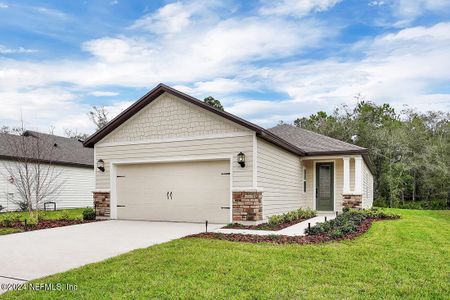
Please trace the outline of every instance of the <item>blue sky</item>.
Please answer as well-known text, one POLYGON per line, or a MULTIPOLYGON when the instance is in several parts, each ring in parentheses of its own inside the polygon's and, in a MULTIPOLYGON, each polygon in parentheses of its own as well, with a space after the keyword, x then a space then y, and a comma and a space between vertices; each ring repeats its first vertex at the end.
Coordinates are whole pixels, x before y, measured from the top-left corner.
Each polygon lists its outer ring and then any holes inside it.
POLYGON ((347 0, 175 1, 134 1, 130 0, 78 1, 18 1, 0 0, 0 125, 18 126, 21 113, 27 127, 44 131, 53 126, 58 134, 69 128, 90 133, 95 129, 86 117, 91 105, 105 105, 113 116, 144 94, 158 83, 163 82, 201 99, 211 95, 221 100, 227 110, 265 127, 276 124, 280 119, 289 122, 300 116, 307 116, 320 110, 330 111, 338 104, 354 104, 356 94, 378 103, 387 102, 399 109, 409 106, 422 111, 434 109, 450 110, 450 0, 347 0))

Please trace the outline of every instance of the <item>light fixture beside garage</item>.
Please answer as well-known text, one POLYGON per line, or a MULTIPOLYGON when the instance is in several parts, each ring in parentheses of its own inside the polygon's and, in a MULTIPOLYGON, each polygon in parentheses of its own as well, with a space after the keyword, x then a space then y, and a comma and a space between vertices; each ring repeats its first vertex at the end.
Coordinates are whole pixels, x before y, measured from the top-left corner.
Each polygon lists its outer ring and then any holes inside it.
POLYGON ((245 166, 245 154, 243 152, 239 152, 241 153, 238 153, 237 157, 237 161, 243 169, 245 166))
POLYGON ((100 158, 97 162, 97 168, 102 172, 106 171, 105 170, 104 165, 104 161, 101 159, 100 158))

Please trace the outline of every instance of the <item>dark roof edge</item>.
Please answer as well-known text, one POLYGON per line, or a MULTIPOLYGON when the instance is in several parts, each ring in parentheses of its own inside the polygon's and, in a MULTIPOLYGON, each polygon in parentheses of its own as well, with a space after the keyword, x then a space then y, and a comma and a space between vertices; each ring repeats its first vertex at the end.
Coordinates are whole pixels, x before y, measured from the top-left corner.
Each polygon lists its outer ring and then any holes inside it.
MULTIPOLYGON (((246 128, 256 132, 257 136, 286 150, 290 152, 301 156, 324 155, 355 154, 362 154, 367 153, 367 149, 359 150, 337 151, 311 152, 307 152, 288 142, 280 137, 261 127, 225 111, 220 110, 205 103, 200 100, 170 87, 162 83, 160 83, 154 88, 126 109, 113 119, 104 127, 87 138, 83 143, 83 146, 93 148, 95 144, 111 132, 121 125, 132 116, 165 92, 180 98, 209 111, 225 118, 246 128)), ((366 162, 368 166, 370 165, 366 162)))
POLYGON ((1 155, 0 154, 0 159, 8 160, 12 160, 12 161, 20 159, 26 159, 30 162, 38 162, 56 165, 69 166, 81 167, 86 168, 94 168, 94 164, 86 164, 69 162, 59 161, 42 160, 36 159, 27 158, 15 156, 1 155))
POLYGON ((161 83, 153 89, 113 119, 103 128, 96 132, 85 140, 83 146, 92 148, 96 142, 100 141, 104 137, 122 124, 141 109, 165 92, 174 95, 202 108, 221 116, 240 125, 258 133, 266 130, 263 128, 229 113, 215 108, 195 98, 161 83))
POLYGON ((86 147, 93 147, 95 143, 99 141, 148 104, 165 92, 185 100, 191 103, 227 119, 255 132, 260 137, 289 151, 299 155, 305 155, 304 151, 286 141, 263 128, 259 126, 234 115, 224 111, 215 108, 205 103, 200 100, 161 83, 125 110, 112 120, 103 128, 92 135, 84 141, 83 145, 86 147))
POLYGON ((274 134, 264 129, 261 133, 257 134, 257 136, 288 151, 301 156, 305 156, 306 154, 303 150, 295 146, 281 138, 274 134))

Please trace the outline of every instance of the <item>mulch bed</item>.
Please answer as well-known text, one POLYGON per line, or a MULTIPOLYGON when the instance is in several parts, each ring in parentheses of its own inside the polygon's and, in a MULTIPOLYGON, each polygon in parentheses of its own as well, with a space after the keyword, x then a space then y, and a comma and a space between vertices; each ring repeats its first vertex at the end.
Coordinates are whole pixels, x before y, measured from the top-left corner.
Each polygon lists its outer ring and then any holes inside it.
POLYGON ((279 224, 275 225, 271 225, 267 223, 257 224, 259 225, 242 225, 244 224, 235 223, 229 224, 223 227, 225 229, 233 229, 254 230, 263 230, 278 231, 282 229, 286 228, 304 221, 308 219, 298 219, 292 221, 279 224))
POLYGON ((20 229, 24 231, 31 231, 44 229, 61 227, 66 226, 81 224, 94 222, 101 221, 99 220, 41 220, 37 224, 33 226, 29 226, 29 224, 25 229, 24 222, 20 221, 15 222, 13 226, 9 227, 4 227, 0 225, 0 228, 15 228, 20 229))
POLYGON ((258 243, 265 242, 276 244, 313 244, 333 241, 346 240, 350 240, 359 236, 368 230, 371 226, 373 221, 385 220, 387 219, 367 219, 362 222, 357 231, 340 238, 333 238, 330 236, 325 234, 315 235, 295 236, 275 235, 263 235, 241 234, 210 233, 203 233, 187 236, 186 238, 194 237, 199 238, 215 239, 236 242, 258 243))

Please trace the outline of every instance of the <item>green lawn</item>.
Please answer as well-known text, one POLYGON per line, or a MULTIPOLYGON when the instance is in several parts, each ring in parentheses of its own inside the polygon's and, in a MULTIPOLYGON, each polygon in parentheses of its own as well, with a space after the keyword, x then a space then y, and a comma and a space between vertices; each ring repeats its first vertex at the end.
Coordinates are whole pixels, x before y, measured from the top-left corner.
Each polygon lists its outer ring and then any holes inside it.
POLYGON ((77 291, 21 291, 4 295, 5 299, 51 299, 56 298, 87 299, 147 299, 151 298, 246 299, 274 299, 309 298, 320 299, 365 298, 378 299, 382 298, 447 299, 450 292, 450 211, 430 211, 394 210, 402 215, 402 219, 376 222, 367 233, 352 241, 338 242, 316 245, 290 245, 250 244, 193 238, 178 240, 144 249, 137 250, 105 261, 34 281, 38 283, 66 283, 78 285, 77 291))

